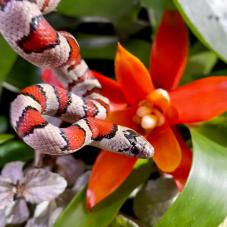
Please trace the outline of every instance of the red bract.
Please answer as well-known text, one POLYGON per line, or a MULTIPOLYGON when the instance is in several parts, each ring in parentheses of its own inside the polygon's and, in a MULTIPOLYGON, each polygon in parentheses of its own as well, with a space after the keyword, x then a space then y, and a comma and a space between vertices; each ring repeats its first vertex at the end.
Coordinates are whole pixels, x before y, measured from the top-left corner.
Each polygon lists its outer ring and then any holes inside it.
MULTIPOLYGON (((95 73, 104 88, 104 93, 110 100, 112 104, 108 120, 135 129, 146 137, 155 148, 155 154, 153 158, 158 168, 164 172, 171 173, 174 177, 180 191, 183 188, 190 170, 191 165, 192 155, 190 150, 183 140, 175 127, 176 124, 201 122, 212 118, 226 111, 227 105, 227 77, 223 76, 205 78, 180 87, 176 88, 180 80, 186 64, 188 45, 188 41, 187 30, 181 17, 176 11, 165 11, 161 24, 157 32, 151 51, 151 64, 150 73, 139 59, 128 52, 119 44, 115 61, 116 82, 97 73, 95 73)), ((102 151, 93 168, 89 181, 87 193, 87 205, 90 209, 110 194, 126 179, 132 170, 137 159, 102 151)))

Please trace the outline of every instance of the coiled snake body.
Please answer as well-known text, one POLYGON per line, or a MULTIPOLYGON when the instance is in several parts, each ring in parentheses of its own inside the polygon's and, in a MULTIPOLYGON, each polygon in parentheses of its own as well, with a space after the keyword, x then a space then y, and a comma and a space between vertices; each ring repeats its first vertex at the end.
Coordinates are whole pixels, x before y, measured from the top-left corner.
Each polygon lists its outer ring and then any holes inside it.
POLYGON ((64 154, 71 153, 79 149, 85 145, 91 145, 115 152, 118 152, 132 156, 147 158, 153 155, 153 147, 141 136, 131 129, 105 121, 109 104, 108 99, 101 94, 101 85, 91 72, 83 59, 81 59, 79 46, 74 37, 70 34, 66 32, 56 32, 46 20, 43 15, 55 9, 58 4, 59 0, 0 0, 0 32, 10 45, 17 53, 28 61, 42 68, 48 67, 54 69, 59 77, 60 81, 64 84, 65 89, 45 84, 34 85, 23 89, 11 105, 11 121, 14 128, 20 137, 28 144, 38 152, 52 154, 64 154), (57 127, 48 122, 42 115, 54 116, 72 124, 68 127, 64 128, 57 127))

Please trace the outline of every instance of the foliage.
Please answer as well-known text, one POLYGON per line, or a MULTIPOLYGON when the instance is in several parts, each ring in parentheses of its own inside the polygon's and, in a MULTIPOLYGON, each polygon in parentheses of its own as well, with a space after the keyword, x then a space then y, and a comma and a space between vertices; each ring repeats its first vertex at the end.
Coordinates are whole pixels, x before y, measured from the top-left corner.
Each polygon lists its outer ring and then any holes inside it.
POLYGON ((56 222, 55 227, 67 226, 71 226, 80 227, 80 226, 87 227, 91 226, 96 227, 103 227, 109 225, 116 215, 118 211, 124 202, 132 191, 134 189, 138 186, 148 178, 151 171, 151 164, 146 161, 144 162, 139 162, 132 173, 129 177, 118 190, 97 206, 91 211, 88 211, 86 207, 85 200, 86 198, 85 189, 78 193, 56 222), (75 220, 80 220, 76 223, 75 220))
MULTIPOLYGON (((33 217, 28 223, 32 226, 42 223, 49 227, 57 220, 54 226, 59 227, 114 226, 119 227, 147 225, 163 226, 202 227, 218 226, 225 218, 227 214, 226 195, 227 183, 226 179, 227 147, 226 137, 227 133, 227 114, 196 125, 188 121, 177 122, 177 124, 187 123, 186 127, 180 126, 180 134, 186 143, 190 145, 193 151, 193 159, 190 174, 183 191, 177 195, 174 181, 172 180, 174 176, 178 187, 184 185, 179 176, 172 174, 171 178, 163 181, 163 174, 152 162, 139 161, 130 171, 122 168, 117 172, 120 176, 120 171, 128 172, 118 188, 91 210, 86 207, 86 184, 97 155, 97 151, 91 147, 83 149, 67 160, 63 160, 60 166, 60 159, 45 156, 37 166, 41 165, 64 176, 68 182, 68 187, 59 198, 61 202, 54 200, 47 204, 40 214, 39 210, 43 205, 31 208, 33 217), (36 210, 39 214, 36 218, 36 210), (75 174, 69 172, 74 170, 75 174)), ((207 79, 214 75, 227 75, 226 66, 227 56, 226 1, 194 0, 98 0, 62 0, 56 12, 46 15, 47 20, 58 30, 66 30, 75 35, 81 48, 81 54, 91 68, 110 77, 114 78, 114 63, 118 41, 125 49, 137 57, 149 70, 150 62, 151 45, 154 41, 165 10, 178 10, 188 27, 190 43, 188 45, 189 51, 184 53, 187 60, 186 67, 179 85, 191 84, 198 79, 207 79)), ((19 139, 10 125, 9 111, 11 102, 19 90, 29 85, 41 82, 41 70, 16 55, 2 37, 0 37, 0 164, 1 170, 11 162, 16 161, 25 162, 26 169, 30 168, 34 161, 34 151, 19 139)), ((198 116, 203 111, 204 99, 200 93, 199 99, 195 99, 193 105, 197 104, 191 112, 187 111, 184 117, 194 111, 198 116)), ((190 98, 180 99, 181 93, 175 101, 186 107, 194 101, 190 98)), ((124 84, 123 93, 129 90, 133 80, 129 80, 124 84)), ((137 86, 141 82, 142 74, 137 72, 135 83, 137 86)), ((135 88, 130 96, 137 100, 140 95, 135 88)), ((174 58, 176 53, 167 51, 168 59, 174 58)), ((166 73, 166 77, 171 77, 171 70, 162 68, 166 73)), ((214 95, 224 102, 225 96, 214 95)), ((216 89, 222 92, 227 89, 223 87, 216 89)), ((212 99, 210 89, 206 95, 212 99)), ((220 112, 215 113, 215 116, 225 111, 227 107, 220 112)), ((4 212, 0 208, 0 219, 4 212)), ((208 101, 211 111, 214 107, 208 101)), ((119 95, 113 91, 113 96, 119 95)), ((165 54, 165 63, 168 62, 165 54)), ((6 220, 0 220, 0 224, 6 220)), ((196 92, 200 92, 198 88, 196 92)))
POLYGON ((156 225, 157 227, 166 226, 180 226, 184 227, 189 226, 218 226, 225 217, 227 212, 226 193, 227 184, 226 179, 226 170, 227 148, 218 144, 212 140, 212 134, 206 137, 200 133, 198 129, 191 128, 192 138, 194 149, 194 157, 192 169, 186 186, 184 190, 173 205, 164 216, 160 223, 156 225))

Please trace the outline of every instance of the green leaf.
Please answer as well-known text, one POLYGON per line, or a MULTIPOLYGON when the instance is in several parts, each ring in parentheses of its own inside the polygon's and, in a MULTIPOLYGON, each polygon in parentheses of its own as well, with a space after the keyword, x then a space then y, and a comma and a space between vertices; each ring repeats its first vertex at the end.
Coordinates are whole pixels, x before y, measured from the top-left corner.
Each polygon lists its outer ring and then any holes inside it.
POLYGON ((132 220, 122 215, 117 215, 113 222, 107 227, 139 227, 139 225, 137 224, 132 220))
POLYGON ((189 54, 191 56, 197 54, 201 53, 199 52, 205 52, 209 50, 199 41, 196 42, 196 43, 191 46, 190 45, 189 54))
POLYGON ((153 28, 153 34, 159 25, 161 21, 162 16, 164 9, 168 8, 169 9, 173 9, 174 7, 174 6, 171 0, 141 0, 141 3, 143 7, 147 8, 150 21, 153 28))
POLYGON ((57 227, 82 227, 80 226, 87 227, 105 227, 109 225, 117 214, 122 205, 126 200, 133 189, 134 189, 144 182, 149 176, 151 172, 151 163, 146 161, 138 164, 135 168, 131 174, 123 184, 112 194, 106 199, 95 207, 90 213, 86 208, 85 201, 85 189, 80 192, 76 195, 72 201, 59 218, 54 226, 57 227))
POLYGON ((226 15, 227 11, 227 1, 218 1, 202 0, 198 1, 184 0, 174 0, 177 7, 184 17, 187 23, 193 32, 202 43, 214 51, 218 54, 220 58, 227 62, 227 49, 225 48, 227 41, 227 26, 226 28, 227 19, 226 15))
POLYGON ((61 1, 61 2, 58 8, 59 12, 69 16, 75 16, 79 17, 86 16, 98 16, 110 19, 111 21, 115 21, 126 16, 128 17, 128 13, 129 15, 133 9, 138 6, 138 1, 136 0, 127 0, 123 1, 119 0, 110 1, 102 0, 91 1, 77 0, 68 0, 64 1, 61 1))
POLYGON ((217 62, 217 58, 216 54, 215 54, 210 51, 203 51, 205 52, 201 52, 191 55, 188 59, 188 61, 186 67, 185 72, 182 78, 181 84, 184 84, 203 77, 211 72, 211 71, 217 62))
POLYGON ((4 166, 7 163, 13 161, 21 160, 22 161, 27 161, 32 159, 33 157, 33 153, 32 149, 22 142, 18 141, 10 141, 0 145, 0 167, 4 166))
POLYGON ((114 0, 110 1, 102 0, 91 1, 77 0, 66 0, 61 2, 58 9, 60 13, 68 16, 77 17, 101 17, 106 19, 112 22, 118 29, 124 33, 131 33, 132 31, 140 29, 140 24, 136 23, 136 21, 140 8, 138 0, 114 0))
POLYGON ((0 87, 2 83, 6 78, 11 68, 15 62, 17 57, 17 55, 15 53, 7 43, 2 37, 1 35, 0 38, 0 87))
POLYGON ((0 134, 0 144, 1 144, 7 141, 12 139, 13 137, 14 139, 14 135, 12 134, 0 134))
POLYGON ((79 34, 77 37, 78 42, 80 45, 81 51, 81 55, 86 59, 106 59, 113 60, 115 56, 116 50, 117 41, 117 37, 113 36, 103 36, 91 34, 79 34))
MULTIPOLYGON (((79 35, 78 37, 78 41, 80 45, 81 49, 81 54, 83 58, 90 59, 105 59, 114 60, 116 53, 117 44, 117 40, 116 37, 100 36, 89 35, 83 36, 85 35, 79 35)), ((151 44, 148 42, 142 40, 134 39, 127 39, 126 41, 121 44, 129 51, 136 56, 148 67, 149 65, 149 60, 151 44)))
POLYGON ((8 128, 8 124, 7 119, 5 116, 1 115, 0 116, 0 133, 5 133, 6 132, 8 128))
POLYGON ((45 16, 45 17, 50 24, 57 30, 62 30, 63 27, 65 31, 76 29, 82 22, 81 20, 75 20, 75 18, 73 18, 66 16, 60 14, 56 12, 52 12, 46 15, 45 16))
POLYGON ((218 143, 223 146, 227 147, 227 142, 226 138, 227 132, 227 115, 226 113, 209 121, 205 123, 202 123, 197 129, 197 131, 213 140, 214 142, 218 143))
POLYGON ((226 227, 227 225, 227 215, 226 218, 224 220, 218 227, 226 227))
POLYGON ((177 227, 175 226, 187 227, 191 226, 196 227, 216 227, 225 219, 227 212, 227 198, 226 194, 227 190, 227 182, 226 178, 227 168, 227 147, 224 147, 216 143, 209 138, 203 135, 195 129, 190 129, 192 135, 193 147, 193 163, 191 172, 185 188, 174 204, 170 208, 156 227, 177 227))
POLYGON ((220 70, 216 70, 212 72, 212 75, 221 75, 221 76, 225 75, 226 77, 227 73, 227 69, 218 69, 220 70))
MULTIPOLYGON (((115 56, 116 50, 116 44, 111 44, 103 46, 95 47, 89 47, 82 44, 81 47, 81 56, 82 54, 83 58, 90 59, 98 59, 113 60, 115 56)), ((90 39, 89 42, 91 41, 90 39)), ((92 41, 94 41, 93 39, 92 41)))
POLYGON ((40 75, 38 68, 25 60, 19 57, 9 73, 6 81, 10 84, 16 87, 16 88, 21 89, 28 86, 33 84, 40 83, 40 75))
POLYGON ((124 47, 128 50, 133 54, 139 58, 147 67, 148 69, 149 65, 150 55, 151 43, 141 40, 129 39, 131 40, 126 41, 124 47))

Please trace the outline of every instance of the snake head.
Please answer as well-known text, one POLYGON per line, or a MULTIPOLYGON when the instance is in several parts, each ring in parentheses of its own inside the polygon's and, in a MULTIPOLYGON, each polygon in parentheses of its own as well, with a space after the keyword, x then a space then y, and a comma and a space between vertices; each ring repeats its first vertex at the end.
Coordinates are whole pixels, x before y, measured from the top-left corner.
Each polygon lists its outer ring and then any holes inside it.
POLYGON ((123 152, 127 152, 129 155, 141 158, 148 158, 152 157, 154 153, 154 149, 152 145, 142 136, 140 135, 136 132, 130 129, 128 129, 123 132, 124 136, 127 140, 129 142, 129 146, 125 149, 124 148, 123 152))

